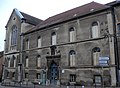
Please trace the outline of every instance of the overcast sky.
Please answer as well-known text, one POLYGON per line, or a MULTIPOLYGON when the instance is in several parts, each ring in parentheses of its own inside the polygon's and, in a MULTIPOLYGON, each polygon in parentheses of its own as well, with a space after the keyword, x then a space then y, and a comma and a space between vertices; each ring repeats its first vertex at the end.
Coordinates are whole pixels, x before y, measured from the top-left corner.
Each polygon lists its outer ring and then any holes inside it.
MULTIPOLYGON (((88 3, 92 2, 93 0, 4 0, 0 0, 0 51, 4 50, 4 46, 5 32, 5 27, 10 16, 14 8, 16 8, 20 11, 24 12, 30 15, 34 16, 43 20, 44 20, 49 17, 54 15, 65 11, 71 9, 85 4, 88 3)), ((94 0, 95 2, 102 3, 100 4, 105 4, 116 0, 94 0)))

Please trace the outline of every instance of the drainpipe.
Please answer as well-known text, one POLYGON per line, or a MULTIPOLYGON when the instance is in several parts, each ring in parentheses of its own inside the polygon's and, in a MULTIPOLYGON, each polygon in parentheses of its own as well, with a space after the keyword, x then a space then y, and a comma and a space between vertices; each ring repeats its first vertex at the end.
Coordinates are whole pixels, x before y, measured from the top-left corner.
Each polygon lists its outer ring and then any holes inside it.
POLYGON ((114 7, 111 7, 111 11, 113 23, 113 28, 114 42, 114 46, 115 50, 114 48, 115 55, 115 59, 116 71, 116 82, 117 80, 116 84, 118 87, 119 79, 119 61, 118 48, 118 44, 117 40, 116 31, 117 27, 116 29, 116 23, 115 14, 114 7))

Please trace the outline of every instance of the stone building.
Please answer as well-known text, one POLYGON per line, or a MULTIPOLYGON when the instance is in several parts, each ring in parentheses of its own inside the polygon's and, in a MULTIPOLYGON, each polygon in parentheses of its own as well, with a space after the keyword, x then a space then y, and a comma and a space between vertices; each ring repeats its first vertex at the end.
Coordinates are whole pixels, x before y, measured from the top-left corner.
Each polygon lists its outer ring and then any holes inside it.
POLYGON ((84 5, 53 16, 43 21, 36 18, 14 9, 6 26, 5 56, 5 65, 4 69, 3 76, 4 81, 16 81, 24 83, 28 82, 29 83, 38 82, 42 85, 54 85, 65 84, 69 82, 71 84, 82 84, 91 86, 95 85, 114 86, 118 86, 120 77, 119 70, 119 53, 120 47, 119 40, 120 26, 119 21, 120 23, 120 10, 119 1, 115 1, 104 5, 99 3, 93 2, 84 5))
POLYGON ((2 78, 3 66, 4 55, 4 51, 1 51, 0 54, 0 83, 2 80, 2 78))

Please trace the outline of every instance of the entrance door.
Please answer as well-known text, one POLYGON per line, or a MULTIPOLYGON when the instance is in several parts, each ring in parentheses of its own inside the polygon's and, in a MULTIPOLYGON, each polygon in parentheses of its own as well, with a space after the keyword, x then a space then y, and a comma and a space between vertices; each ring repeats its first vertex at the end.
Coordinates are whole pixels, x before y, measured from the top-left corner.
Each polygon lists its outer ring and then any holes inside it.
POLYGON ((54 63, 52 63, 50 69, 50 80, 52 85, 56 85, 57 83, 58 71, 58 66, 54 63))

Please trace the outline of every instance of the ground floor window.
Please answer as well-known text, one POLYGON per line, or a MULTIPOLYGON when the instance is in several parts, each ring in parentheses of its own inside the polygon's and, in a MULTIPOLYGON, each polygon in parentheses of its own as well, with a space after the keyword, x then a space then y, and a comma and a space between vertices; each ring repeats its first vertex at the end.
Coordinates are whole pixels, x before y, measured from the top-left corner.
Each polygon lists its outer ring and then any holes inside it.
POLYGON ((28 78, 28 73, 25 73, 25 78, 28 78))
POLYGON ((76 75, 74 74, 70 74, 70 82, 76 82, 76 75))
POLYGON ((13 79, 15 76, 15 72, 13 72, 12 75, 13 79))
POLYGON ((40 73, 37 73, 36 76, 37 79, 40 79, 40 73))
POLYGON ((102 79, 101 75, 95 75, 94 77, 94 81, 96 85, 101 85, 102 83, 102 79))

